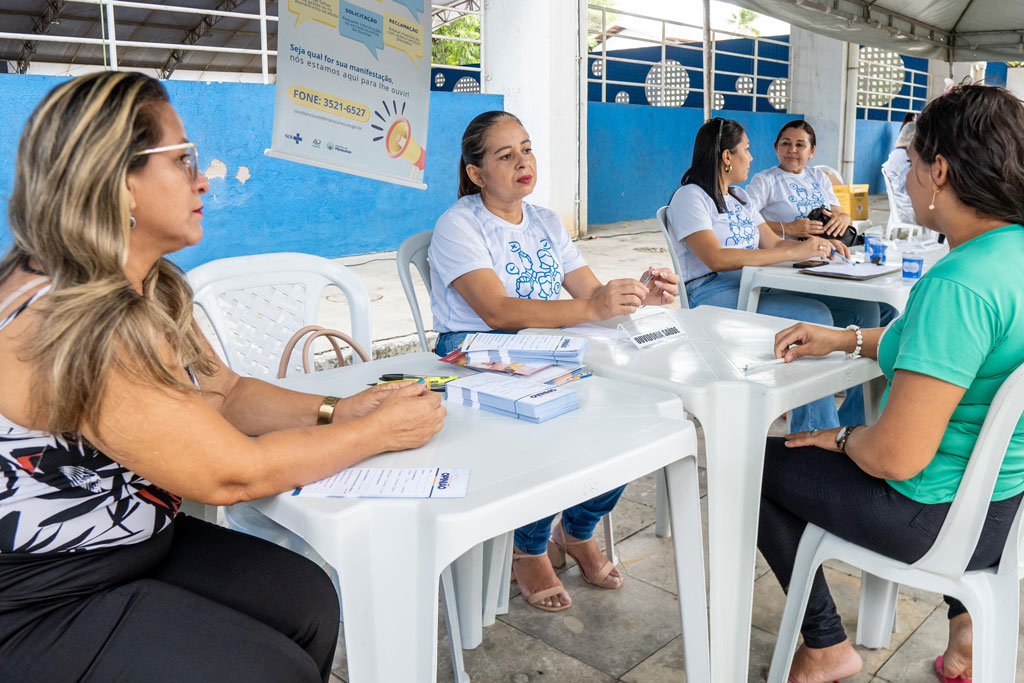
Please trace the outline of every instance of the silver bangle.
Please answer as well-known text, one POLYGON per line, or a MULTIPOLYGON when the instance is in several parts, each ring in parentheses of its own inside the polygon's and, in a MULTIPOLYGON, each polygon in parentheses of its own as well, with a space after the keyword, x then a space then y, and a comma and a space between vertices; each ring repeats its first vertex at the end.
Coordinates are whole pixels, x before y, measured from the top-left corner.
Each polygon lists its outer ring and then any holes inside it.
POLYGON ((856 325, 849 325, 845 329, 854 331, 856 336, 856 345, 854 351, 846 354, 847 358, 854 359, 861 357, 861 352, 863 344, 863 335, 860 327, 856 325))

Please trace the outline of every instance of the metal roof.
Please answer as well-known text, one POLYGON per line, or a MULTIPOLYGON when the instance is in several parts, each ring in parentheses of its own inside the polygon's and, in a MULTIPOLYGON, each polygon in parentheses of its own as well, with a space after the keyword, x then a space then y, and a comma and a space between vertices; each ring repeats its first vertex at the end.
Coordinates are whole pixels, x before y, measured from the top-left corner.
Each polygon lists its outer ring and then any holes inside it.
MULTIPOLYGON (((115 6, 115 36, 118 41, 179 44, 226 48, 259 50, 261 46, 260 21, 254 18, 181 13, 160 8, 160 4, 189 8, 259 15, 259 0, 174 0, 170 3, 144 3, 149 7, 115 6)), ((72 0, 0 0, 0 33, 42 34, 97 40, 110 33, 103 5, 72 0)), ((156 47, 132 47, 119 45, 117 49, 118 68, 155 69, 166 79, 176 69, 252 73, 261 73, 261 56, 257 54, 186 50, 156 47)), ((103 45, 74 42, 30 41, 0 38, 0 60, 13 62, 16 70, 23 72, 30 62, 104 66, 105 51, 103 45)), ((445 23, 460 16, 459 9, 479 10, 479 0, 434 0, 434 24, 445 23)), ((267 21, 267 49, 273 51, 277 50, 277 21, 267 21)), ((277 18, 278 0, 266 0, 267 15, 277 18)), ((276 72, 276 57, 270 55, 269 72, 276 72)))
MULTIPOLYGON (((260 22, 254 19, 193 14, 120 6, 115 9, 117 40, 251 49, 260 50, 260 22)), ((103 6, 63 0, 0 0, 0 32, 23 33, 42 33, 47 35, 99 39, 106 24, 103 6)), ((167 78, 175 69, 206 70, 237 72, 261 72, 260 55, 134 47, 118 47, 118 67, 157 69, 167 78)), ((30 61, 104 66, 104 48, 100 45, 0 39, 0 59, 15 62, 15 68, 22 71, 30 61)), ((176 6, 259 14, 259 0, 174 0, 176 6)), ((268 22, 268 49, 276 50, 277 22, 268 22)), ((276 16, 276 0, 267 0, 267 12, 276 16)), ((272 70, 275 58, 270 56, 272 70)))
POLYGON ((891 50, 901 54, 942 60, 950 62, 1024 60, 1024 0, 733 0, 740 6, 771 16, 808 30, 842 40, 891 50))

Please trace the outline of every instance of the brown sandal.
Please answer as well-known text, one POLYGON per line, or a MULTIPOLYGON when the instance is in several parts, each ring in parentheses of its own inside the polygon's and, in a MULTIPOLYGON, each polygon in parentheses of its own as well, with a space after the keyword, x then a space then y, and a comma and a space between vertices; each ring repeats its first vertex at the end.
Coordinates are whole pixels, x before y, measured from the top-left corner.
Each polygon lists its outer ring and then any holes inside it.
POLYGON ((553 537, 549 539, 548 554, 554 568, 564 567, 566 554, 572 557, 580 567, 580 574, 586 582, 601 588, 613 590, 621 588, 624 582, 624 576, 620 575, 618 586, 608 586, 603 583, 615 568, 611 561, 606 561, 593 577, 587 576, 575 555, 571 551, 572 546, 589 543, 591 539, 584 540, 568 541, 569 536, 560 518, 559 523, 563 537, 566 541, 564 546, 555 541, 553 537))
MULTIPOLYGON (((562 611, 570 607, 571 603, 558 606, 548 606, 540 604, 544 600, 555 595, 562 594, 569 598, 568 593, 560 582, 558 586, 546 588, 535 592, 527 596, 524 590, 521 582, 519 582, 522 595, 529 605, 541 610, 549 612, 557 612, 562 611)), ((544 558, 546 554, 532 555, 513 552, 513 563, 518 560, 524 560, 544 558)), ((513 576, 515 570, 513 565, 513 576)), ((514 578, 518 581, 517 577, 514 578)))

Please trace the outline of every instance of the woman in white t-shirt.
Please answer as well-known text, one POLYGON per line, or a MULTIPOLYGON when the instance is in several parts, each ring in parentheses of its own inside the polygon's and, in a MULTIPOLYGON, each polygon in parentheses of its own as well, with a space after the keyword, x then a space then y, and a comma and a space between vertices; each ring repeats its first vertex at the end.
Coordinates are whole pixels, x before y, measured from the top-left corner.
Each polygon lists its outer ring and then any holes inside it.
MULTIPOLYGON (((736 185, 747 179, 752 159, 749 141, 741 125, 733 120, 714 118, 699 129, 695 141, 691 167, 686 172, 668 207, 669 228, 681 265, 690 306, 711 305, 737 309, 742 266, 770 265, 787 261, 798 261, 816 257, 832 258, 834 250, 848 257, 848 248, 840 242, 813 235, 803 241, 785 240, 770 229, 747 193, 736 185)), ((878 305, 855 317, 834 320, 831 297, 764 290, 759 299, 758 312, 822 325, 847 324, 869 327, 878 325, 878 305)), ((829 398, 795 409, 791 429, 799 431, 840 426, 833 399, 829 398)))
POLYGON ((906 178, 911 166, 907 150, 913 138, 916 128, 916 123, 912 121, 905 124, 901 129, 894 148, 886 161, 882 164, 881 170, 887 181, 892 192, 892 204, 889 210, 896 213, 897 220, 903 223, 916 224, 917 220, 908 194, 906 190, 906 178))
POLYGON ((785 124, 778 133, 774 146, 779 161, 778 165, 756 174, 750 181, 746 189, 752 201, 772 230, 781 237, 802 238, 812 235, 823 235, 827 237, 839 237, 852 225, 852 219, 841 207, 833 189, 832 182, 824 172, 807 164, 813 158, 816 146, 816 137, 813 127, 804 120, 794 120, 785 124), (809 212, 818 207, 825 209, 829 220, 825 224, 807 219, 809 212))
MULTIPOLYGON (((518 118, 508 112, 492 111, 476 116, 463 135, 458 202, 437 220, 428 253, 431 270, 431 304, 435 329, 440 332, 436 352, 443 356, 458 348, 467 333, 479 331, 514 332, 528 327, 555 328, 608 319, 636 311, 640 306, 672 303, 678 290, 679 277, 666 268, 648 269, 652 276, 646 287, 633 278, 619 279, 602 284, 591 271, 554 212, 522 201, 535 188, 537 172, 529 137, 518 118), (560 300, 563 287, 574 298, 560 300)), ((614 508, 624 486, 563 511, 560 525, 552 531, 552 516, 516 530, 513 569, 527 603, 546 611, 561 611, 572 604, 552 565, 561 565, 567 553, 579 563, 584 580, 603 588, 621 588, 623 577, 603 555, 592 537, 598 520, 614 508)))
MULTIPOLYGON (((815 154, 816 136, 812 125, 802 119, 784 123, 777 136, 774 146, 779 164, 753 176, 746 188, 751 201, 767 224, 778 235, 785 238, 804 238, 812 234, 829 238, 843 235, 852 224, 851 218, 840 206, 831 181, 825 173, 808 164, 815 154), (820 207, 827 209, 828 222, 824 224, 806 218, 812 210, 820 207)), ((822 297, 815 297, 828 307, 835 325, 844 327, 851 324, 867 328, 886 324, 899 315, 894 308, 886 304, 839 297, 822 297)), ((862 391, 859 386, 850 389, 837 415, 841 425, 862 424, 865 420, 862 391)))

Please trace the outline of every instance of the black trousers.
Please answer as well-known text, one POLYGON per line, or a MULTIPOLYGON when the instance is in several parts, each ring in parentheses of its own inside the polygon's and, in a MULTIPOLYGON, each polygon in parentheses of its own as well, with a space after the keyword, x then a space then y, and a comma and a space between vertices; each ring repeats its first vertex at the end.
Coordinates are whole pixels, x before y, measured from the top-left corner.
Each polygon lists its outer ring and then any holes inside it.
POLYGON ((0 555, 0 680, 26 682, 107 681, 273 682, 328 681, 338 633, 339 612, 336 592, 325 572, 307 559, 273 544, 179 514, 172 525, 154 537, 135 545, 75 553, 23 554, 0 555))
MULTIPOLYGON (((784 589, 788 590, 799 541, 808 522, 859 545, 902 562, 911 563, 921 558, 934 542, 951 504, 923 504, 904 497, 883 480, 868 475, 845 455, 813 447, 788 449, 783 438, 770 438, 767 443, 764 465, 758 541, 758 546, 784 589)), ((814 579, 802 627, 805 643, 811 648, 823 648, 843 642, 847 637, 820 567, 814 579)), ((1010 528, 1024 493, 1003 501, 992 502, 978 543, 968 568, 979 569, 997 565, 1010 528)), ((967 611, 960 602, 947 597, 950 618, 967 611)))

